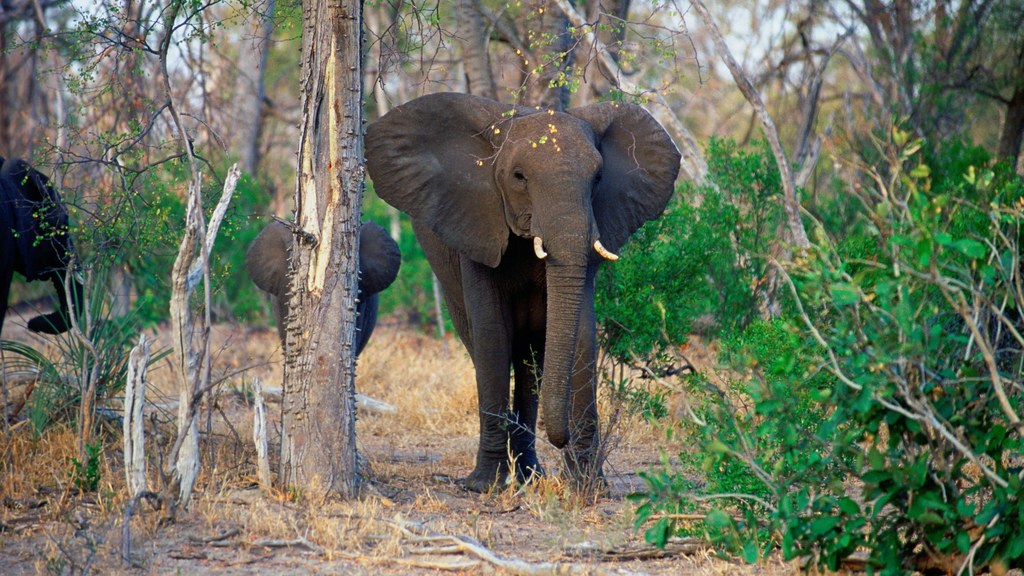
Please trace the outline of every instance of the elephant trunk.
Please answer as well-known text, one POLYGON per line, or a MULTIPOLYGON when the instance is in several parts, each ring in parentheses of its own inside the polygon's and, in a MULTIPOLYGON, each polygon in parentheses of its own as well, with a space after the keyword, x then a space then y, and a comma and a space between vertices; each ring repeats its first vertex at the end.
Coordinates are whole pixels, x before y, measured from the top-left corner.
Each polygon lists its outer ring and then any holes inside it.
POLYGON ((556 447, 563 448, 570 440, 569 419, 572 375, 579 327, 580 315, 587 270, 585 264, 562 265, 551 262, 547 267, 547 324, 541 388, 542 411, 549 440, 556 447))
POLYGON ((63 277, 57 273, 53 273, 50 279, 57 292, 59 302, 58 309, 48 314, 35 317, 29 320, 27 327, 34 332, 46 334, 57 334, 65 332, 71 328, 71 314, 78 311, 83 303, 84 295, 84 288, 73 275, 69 275, 72 283, 69 290, 74 306, 69 306, 63 277))

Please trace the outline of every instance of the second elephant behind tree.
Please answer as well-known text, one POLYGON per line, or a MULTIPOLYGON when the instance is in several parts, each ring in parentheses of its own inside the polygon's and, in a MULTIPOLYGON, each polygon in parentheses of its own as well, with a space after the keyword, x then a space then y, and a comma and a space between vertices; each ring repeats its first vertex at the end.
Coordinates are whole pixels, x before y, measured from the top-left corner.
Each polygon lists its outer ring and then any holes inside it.
MULTIPOLYGON (((364 222, 360 228, 359 255, 359 300, 357 308, 356 354, 360 353, 368 341, 376 324, 380 293, 395 280, 400 266, 401 258, 397 244, 382 227, 371 222, 364 222)), ((246 259, 246 267, 250 277, 259 288, 270 295, 279 335, 283 345, 285 338, 285 317, 288 307, 288 268, 293 237, 288 225, 278 221, 271 221, 261 232, 249 247, 246 259)))

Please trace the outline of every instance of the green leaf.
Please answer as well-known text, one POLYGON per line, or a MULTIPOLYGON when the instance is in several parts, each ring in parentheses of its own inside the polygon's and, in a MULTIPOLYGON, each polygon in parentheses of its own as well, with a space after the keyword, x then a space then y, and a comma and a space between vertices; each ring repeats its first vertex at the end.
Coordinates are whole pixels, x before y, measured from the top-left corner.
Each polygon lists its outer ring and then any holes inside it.
POLYGON ((971 258, 976 259, 984 257, 987 252, 986 246, 982 243, 973 239, 961 239, 953 242, 952 247, 956 250, 971 258))
POLYGON ((716 508, 711 510, 710 510, 705 518, 705 522, 709 527, 717 529, 726 528, 733 525, 733 519, 725 512, 716 508))
POLYGON ((706 449, 712 453, 721 454, 726 454, 731 453, 731 448, 720 440, 716 439, 710 442, 706 445, 706 449))
POLYGON ((910 176, 913 178, 920 179, 927 178, 930 174, 930 168, 925 164, 920 164, 911 169, 910 176))
POLYGON ((760 558, 760 550, 757 541, 753 539, 744 542, 741 554, 743 560, 748 563, 753 564, 757 562, 760 558))
POLYGON ((956 537, 956 542, 958 550, 962 553, 966 553, 970 550, 971 540, 970 535, 966 532, 959 532, 956 537))
POLYGON ((837 516, 822 516, 814 519, 810 524, 810 528, 811 534, 817 537, 824 536, 835 528, 841 522, 841 518, 837 516))
POLYGON ((830 294, 835 304, 842 306, 855 304, 861 299, 857 287, 849 283, 837 283, 830 286, 830 294))
POLYGON ((839 500, 838 505, 840 511, 849 516, 859 515, 861 511, 859 505, 852 498, 843 498, 839 500))

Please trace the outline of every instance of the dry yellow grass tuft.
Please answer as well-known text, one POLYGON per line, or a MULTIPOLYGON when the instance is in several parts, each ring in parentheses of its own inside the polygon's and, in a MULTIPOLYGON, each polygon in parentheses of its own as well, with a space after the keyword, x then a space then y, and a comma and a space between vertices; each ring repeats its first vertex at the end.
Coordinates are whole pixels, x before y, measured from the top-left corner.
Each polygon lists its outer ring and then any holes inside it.
POLYGON ((447 349, 427 335, 383 327, 377 330, 358 361, 357 374, 357 389, 362 393, 393 405, 398 409, 395 414, 362 419, 369 434, 392 435, 414 434, 421 437, 426 433, 439 435, 468 434, 476 432, 476 392, 474 371, 465 349, 456 341, 447 342, 447 349))

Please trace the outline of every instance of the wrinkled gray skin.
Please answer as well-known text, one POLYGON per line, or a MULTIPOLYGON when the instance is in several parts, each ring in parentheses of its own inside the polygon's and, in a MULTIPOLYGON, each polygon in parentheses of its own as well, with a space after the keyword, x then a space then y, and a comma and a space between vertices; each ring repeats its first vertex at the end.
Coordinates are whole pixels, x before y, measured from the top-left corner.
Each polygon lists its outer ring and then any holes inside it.
POLYGON ((447 93, 421 97, 395 109, 368 127, 365 142, 368 169, 379 197, 412 217, 414 230, 441 285, 456 328, 475 365, 480 413, 480 441, 475 468, 465 480, 467 489, 485 491, 507 476, 511 451, 519 481, 541 471, 534 446, 539 401, 549 441, 563 450, 568 476, 583 484, 601 480, 596 408, 594 282, 601 256, 593 248, 595 240, 614 253, 641 224, 660 215, 671 196, 681 157, 665 131, 642 107, 626 104, 604 103, 558 112, 514 107, 471 95, 447 93), (546 257, 540 260, 533 247, 533 238, 541 236, 546 257), (510 392, 509 367, 514 371, 514 392, 510 392))
MULTIPOLYGON (((57 293, 59 303, 57 311, 29 319, 28 328, 33 331, 50 334, 62 333, 70 328, 68 304, 64 286, 69 258, 74 248, 68 230, 68 214, 59 195, 45 176, 34 169, 24 160, 13 158, 5 160, 0 156, 0 332, 6 315, 10 287, 14 272, 19 272, 29 281, 51 281, 57 293)), ((70 291, 77 302, 82 299, 82 286, 74 279, 70 291)))
MULTIPOLYGON (((359 300, 357 308, 356 354, 360 353, 368 341, 376 324, 379 299, 379 293, 386 288, 395 280, 400 266, 401 258, 398 246, 383 228, 371 222, 363 222, 360 229, 359 256, 359 300)), ((292 244, 292 232, 285 224, 273 220, 261 232, 249 247, 246 258, 246 267, 250 277, 259 288, 270 295, 279 335, 283 345, 285 338, 285 315, 288 304, 288 261, 292 244)))

